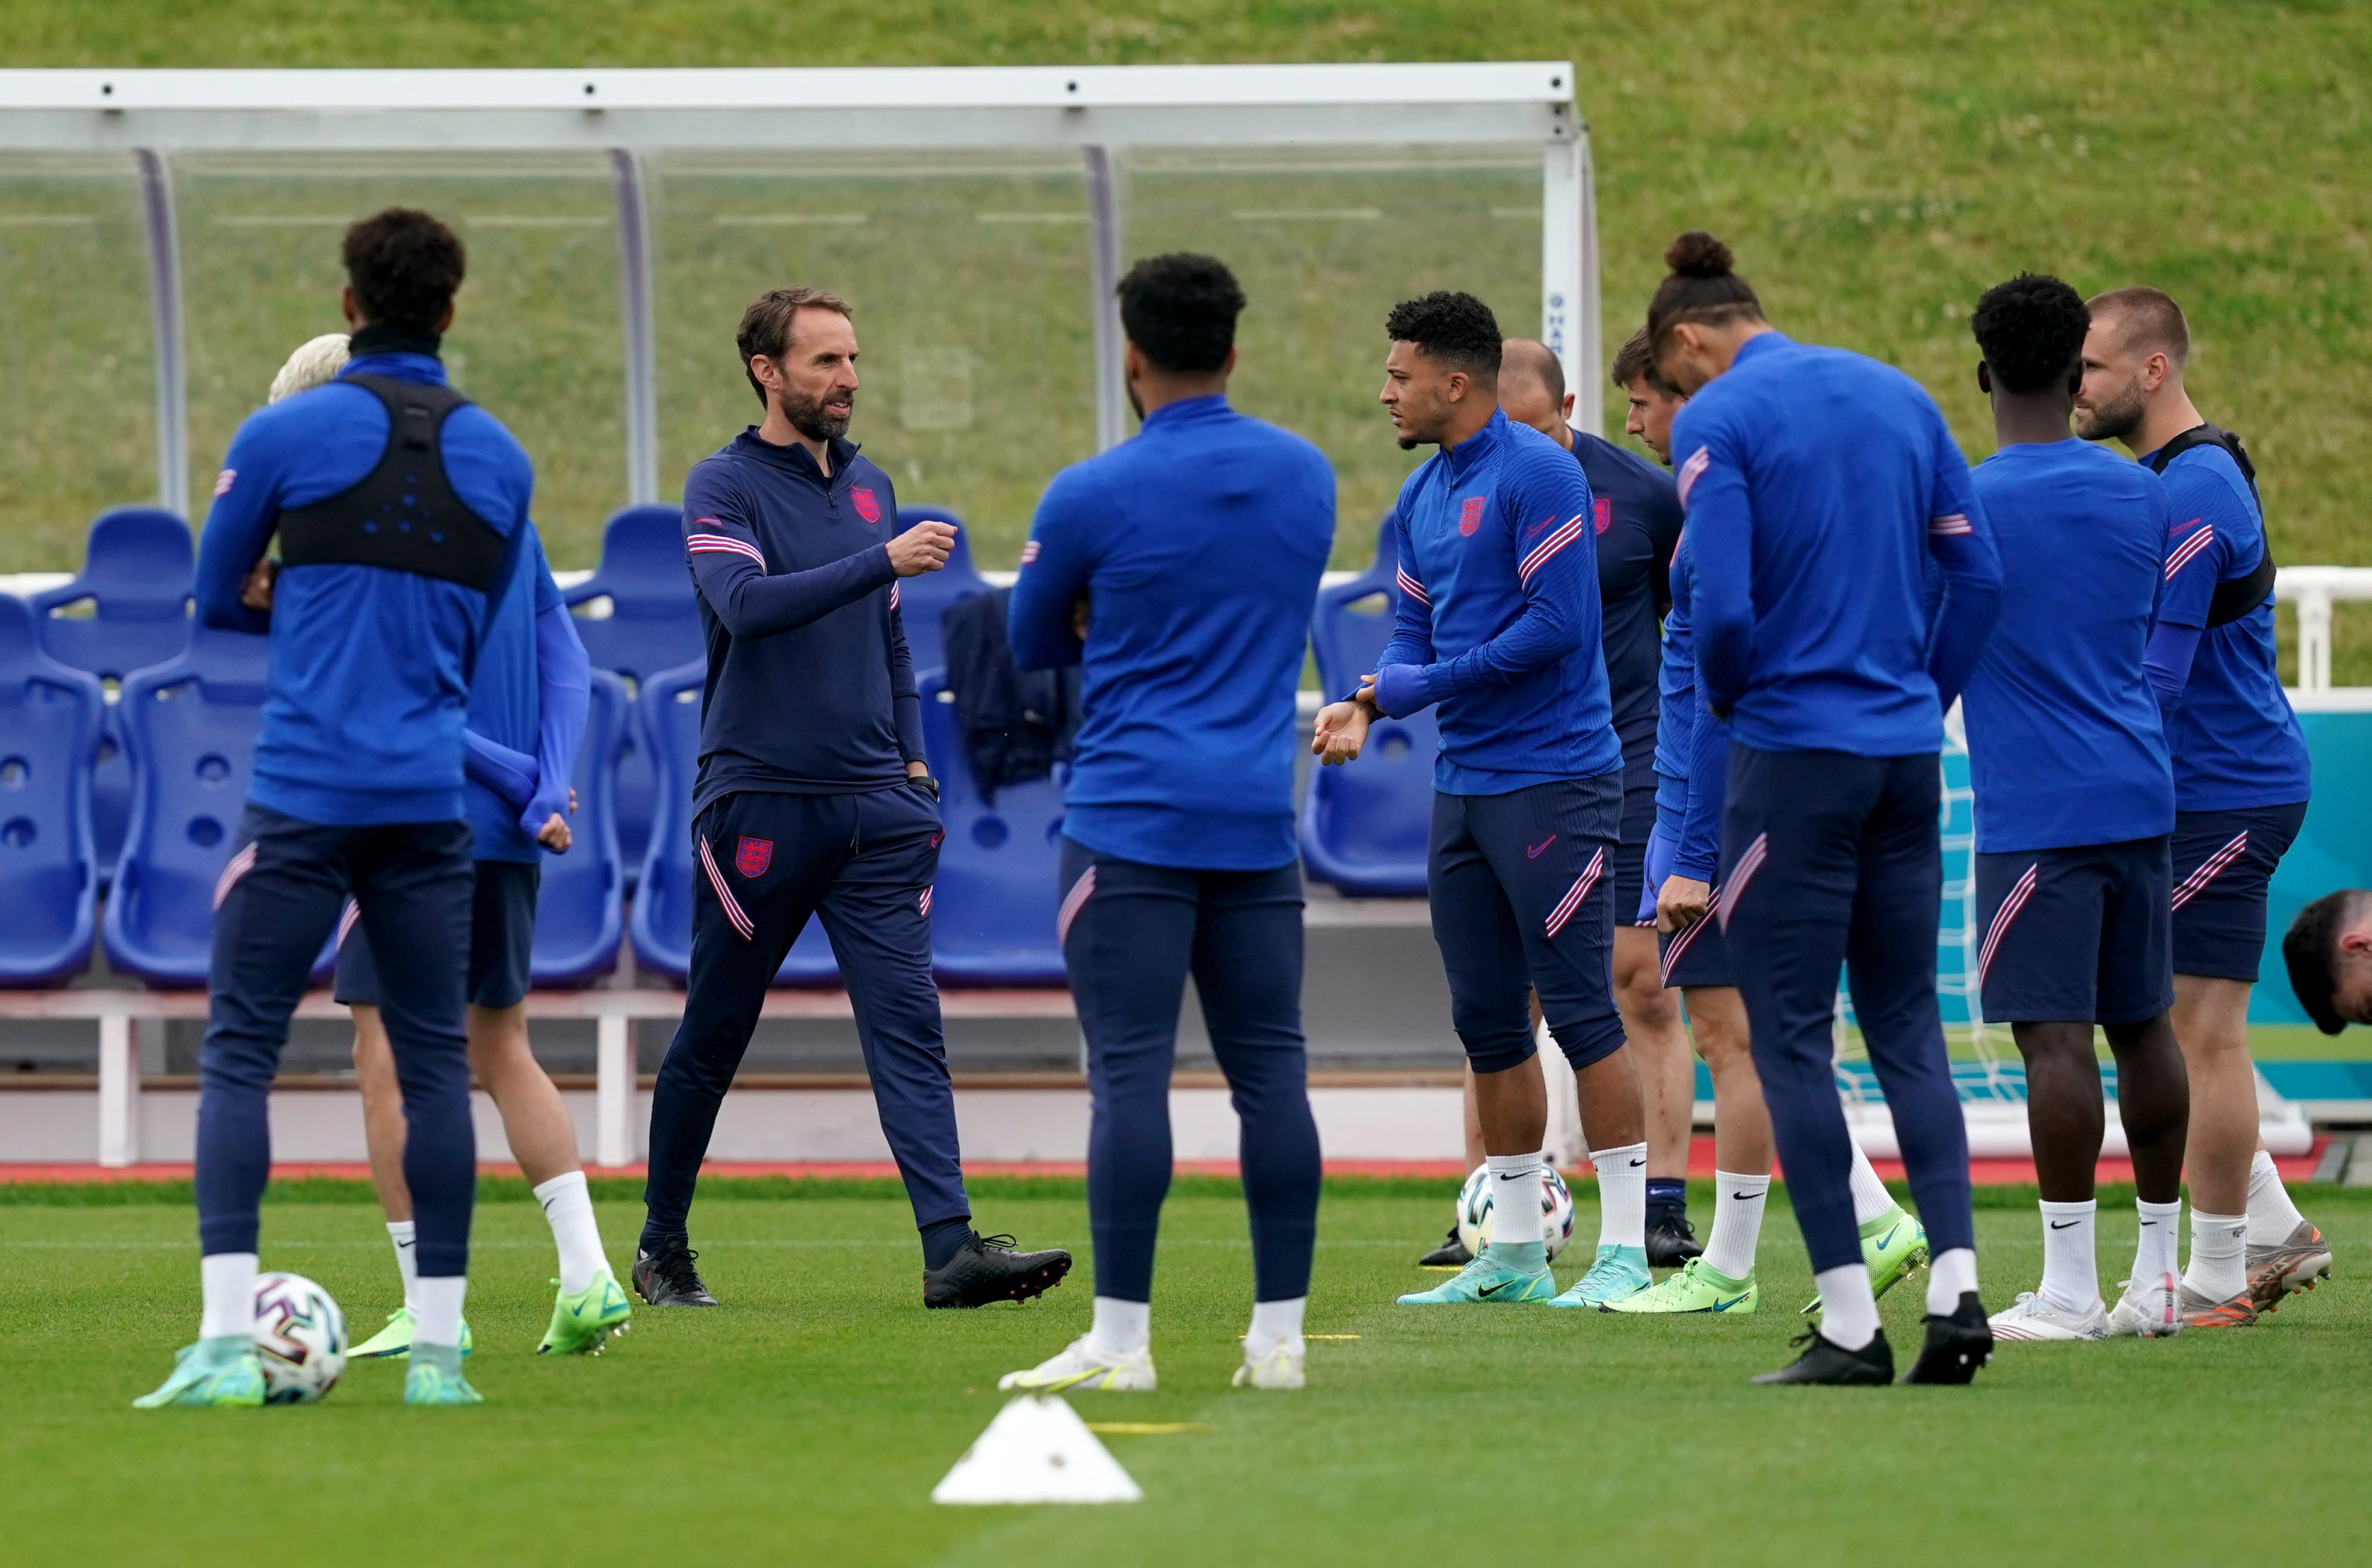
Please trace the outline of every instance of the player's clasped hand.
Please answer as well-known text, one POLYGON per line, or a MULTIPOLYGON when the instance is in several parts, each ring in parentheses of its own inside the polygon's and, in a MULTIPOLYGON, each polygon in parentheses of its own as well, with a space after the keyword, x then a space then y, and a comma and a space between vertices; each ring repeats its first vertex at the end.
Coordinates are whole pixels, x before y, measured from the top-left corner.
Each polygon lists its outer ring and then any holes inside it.
POLYGON ((1705 881, 1675 875, 1667 878, 1657 896, 1656 930, 1669 934, 1686 930, 1706 917, 1710 907, 1710 887, 1705 881))
POLYGON ((942 569, 950 554, 957 532, 955 526, 940 521, 922 521, 891 539, 886 546, 889 559, 898 577, 910 577, 942 569))
POLYGON ((1375 713, 1371 699, 1371 687, 1364 685, 1357 697, 1324 706, 1316 717, 1311 751, 1324 766, 1340 766, 1360 756, 1375 713))
POLYGON ((266 613, 270 612, 273 605, 273 594, 279 563, 269 556, 258 561, 243 581, 238 600, 244 608, 266 613))

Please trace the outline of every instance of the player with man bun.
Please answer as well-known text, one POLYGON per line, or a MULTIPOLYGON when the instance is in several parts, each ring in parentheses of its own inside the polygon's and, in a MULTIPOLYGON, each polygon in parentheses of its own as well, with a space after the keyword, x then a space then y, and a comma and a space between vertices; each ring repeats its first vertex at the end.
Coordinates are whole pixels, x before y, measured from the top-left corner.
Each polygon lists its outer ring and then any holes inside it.
POLYGON ((1676 239, 1648 315, 1651 341, 1663 377, 1690 398, 1671 433, 1695 574, 1693 632, 1705 712, 1730 727, 1717 918, 1748 1008, 1755 1062, 1820 1295, 1821 1326, 1800 1358, 1761 1382, 1889 1384, 1895 1375, 1853 1216, 1850 1137, 1831 1071, 1836 981, 1844 967, 1934 1251, 1925 1346, 1908 1381, 1968 1382, 1990 1353, 1991 1337, 1977 1290, 1965 1124, 1945 1056, 1935 978, 1941 867, 1937 836, 1943 714, 1973 667, 1995 612, 2000 571, 1965 466, 1932 399, 1905 375, 1853 353, 1796 343, 1773 329, 1718 239, 1697 231, 1676 239), (1943 600, 1930 616, 1929 571, 1941 571, 1943 600))

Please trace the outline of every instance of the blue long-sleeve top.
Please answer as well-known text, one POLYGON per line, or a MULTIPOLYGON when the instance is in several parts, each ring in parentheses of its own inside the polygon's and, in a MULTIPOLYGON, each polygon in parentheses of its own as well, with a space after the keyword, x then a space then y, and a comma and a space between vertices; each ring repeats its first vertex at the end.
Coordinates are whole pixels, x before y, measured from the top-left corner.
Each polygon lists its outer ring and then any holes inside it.
POLYGON ((686 480, 683 513, 687 553, 708 654, 694 812, 734 791, 782 794, 855 794, 903 784, 909 761, 924 761, 920 706, 886 544, 896 528, 894 494, 887 475, 843 438, 831 443, 829 479, 803 446, 774 447, 750 428, 693 468, 686 480))
POLYGON ((473 830, 475 859, 533 862, 543 853, 533 837, 552 814, 566 814, 568 789, 586 724, 589 701, 589 663, 531 524, 514 574, 479 656, 468 703, 467 815, 473 830))
POLYGON ((1690 612, 1694 595, 1692 533, 1684 529, 1676 546, 1669 568, 1670 608, 1665 619, 1659 675, 1660 702, 1656 757, 1658 820, 1676 846, 1671 873, 1711 884, 1719 862, 1721 814, 1725 797, 1729 727, 1706 711, 1695 673, 1690 612))
POLYGON ((1621 766, 1603 656, 1592 499, 1581 465, 1552 440, 1496 412, 1477 433, 1427 459, 1406 481, 1388 526, 1396 533, 1400 594, 1395 633, 1378 659, 1379 670, 1411 666, 1413 701, 1386 707, 1397 714, 1438 703, 1436 789, 1453 796, 1505 794, 1552 780, 1595 776, 1621 766))
MULTIPOLYGON (((398 568, 344 563, 283 566, 268 615, 238 602, 246 576, 266 551, 283 511, 331 498, 358 484, 379 464, 390 436, 387 407, 368 389, 336 380, 253 412, 233 436, 199 543, 194 590, 198 617, 211 628, 270 635, 267 688, 249 795, 255 803, 305 821, 341 826, 461 819, 464 814, 463 731, 474 662, 496 595, 398 568)), ((507 541, 495 583, 507 585, 525 537, 534 475, 527 453, 494 416, 471 404, 454 410, 441 428, 445 475, 460 502, 507 541)), ((354 358, 344 370, 441 385, 445 370, 434 355, 387 352, 354 358)))
POLYGON ((1601 612, 1601 632, 1613 724, 1626 763, 1645 760, 1656 744, 1659 714, 1658 621, 1669 603, 1669 569, 1682 519, 1671 472, 1593 433, 1572 430, 1574 455, 1582 465, 1591 495, 1601 612))
POLYGON ((1900 756, 1940 749, 1943 716, 1973 668, 1998 609, 2000 564, 1964 463, 1932 398, 1902 372, 1848 351, 1800 344, 1773 331, 1748 340, 1731 366, 1679 411, 1672 434, 1696 573, 1692 623, 1698 680, 1710 711, 1729 715, 1732 741, 1763 750, 1832 749, 1867 756, 1900 756), (1930 623, 1924 573, 1931 556, 1944 579, 1942 600, 1930 623))
POLYGON ((2173 507, 2162 570, 2164 594, 2150 649, 2151 678, 2162 703, 2178 809, 2191 811, 2292 804, 2310 798, 2311 769, 2303 735, 2277 674, 2273 608, 2269 600, 2233 621, 2211 629, 2206 626, 2212 596, 2220 582, 2247 576, 2258 567, 2266 544, 2255 495, 2229 453, 2217 445, 2201 445, 2176 455, 2161 476, 2173 507))
POLYGON ((1335 490, 1330 464, 1312 444, 1207 396, 1157 408, 1134 438, 1057 474, 1040 503, 1008 610, 1012 656, 1025 669, 1082 664, 1082 719, 1065 794, 1064 833, 1092 850, 1148 864, 1214 870, 1263 870, 1294 861, 1295 704, 1313 603, 1332 543, 1335 490), (1072 630, 1073 605, 1084 591, 1091 621, 1084 647, 1072 630))

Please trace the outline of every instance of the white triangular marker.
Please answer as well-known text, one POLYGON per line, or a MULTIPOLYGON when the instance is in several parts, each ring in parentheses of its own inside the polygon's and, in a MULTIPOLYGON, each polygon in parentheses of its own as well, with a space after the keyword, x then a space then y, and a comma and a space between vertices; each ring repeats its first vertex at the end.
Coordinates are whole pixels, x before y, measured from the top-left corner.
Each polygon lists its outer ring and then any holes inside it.
POLYGON ((1142 1500, 1141 1490, 1065 1400, 1054 1397, 1038 1398, 1023 1395, 1007 1403, 930 1494, 940 1504, 973 1504, 1133 1502, 1142 1500))

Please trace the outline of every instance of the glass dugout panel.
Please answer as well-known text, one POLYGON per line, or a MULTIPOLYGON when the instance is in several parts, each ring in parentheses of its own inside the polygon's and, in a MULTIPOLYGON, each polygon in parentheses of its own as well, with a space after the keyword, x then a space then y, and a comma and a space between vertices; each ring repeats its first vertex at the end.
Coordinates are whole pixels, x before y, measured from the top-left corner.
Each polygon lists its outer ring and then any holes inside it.
POLYGON ((1387 348, 1382 326, 1393 303, 1436 289, 1465 290, 1485 300, 1509 336, 1540 332, 1541 167, 1539 146, 1468 148, 1130 149, 1119 159, 1122 271, 1137 257, 1180 250, 1215 254, 1236 273, 1249 299, 1238 333, 1238 366, 1231 387, 1237 406, 1312 439, 1331 460, 1339 481, 1335 568, 1362 569, 1372 560, 1378 522, 1424 451, 1403 453, 1377 399, 1387 348))
POLYGON ((1013 567, 1047 479, 1095 449, 1094 347, 1088 219, 1083 159, 1067 151, 973 154, 664 155, 650 157, 661 487, 679 497, 687 470, 762 416, 735 347, 736 326, 750 299, 769 288, 801 283, 838 292, 855 306, 861 383, 851 436, 892 477, 901 504, 943 505, 965 518, 977 566, 1013 567))
POLYGON ((469 265, 443 354, 453 384, 501 420, 524 445, 536 467, 534 515, 554 568, 595 565, 603 521, 626 500, 623 367, 615 191, 609 161, 599 155, 441 155, 190 157, 173 161, 184 277, 193 518, 203 517, 224 452, 239 422, 263 402, 271 379, 293 347, 320 333, 343 331, 341 242, 347 225, 393 204, 423 208, 451 226, 466 246, 469 265))
POLYGON ((102 509, 156 502, 155 355, 139 180, 129 156, 10 155, 0 160, 0 363, 7 366, 13 383, 0 403, 0 572, 72 572, 81 565, 89 522, 102 509))

